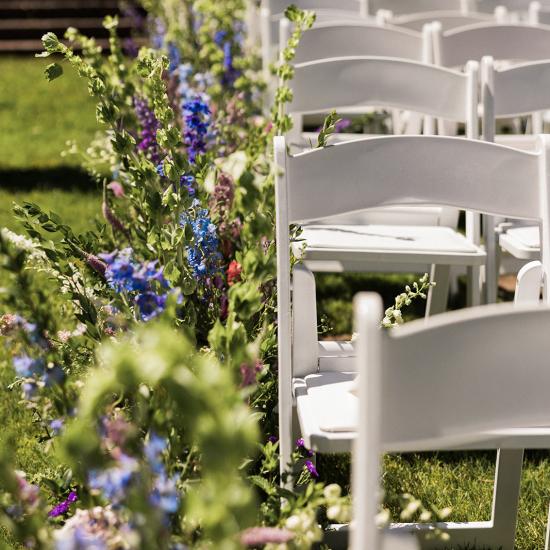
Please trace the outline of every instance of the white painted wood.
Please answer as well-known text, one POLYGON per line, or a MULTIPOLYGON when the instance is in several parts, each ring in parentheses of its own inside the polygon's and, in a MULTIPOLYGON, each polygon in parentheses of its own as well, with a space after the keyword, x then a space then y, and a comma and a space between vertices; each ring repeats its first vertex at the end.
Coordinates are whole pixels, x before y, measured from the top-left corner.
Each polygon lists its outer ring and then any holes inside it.
POLYGON ((294 269, 292 276, 292 321, 293 325, 292 342, 292 361, 294 366, 293 377, 301 377, 316 371, 318 367, 319 355, 316 300, 316 289, 313 273, 302 264, 297 264, 294 269))
POLYGON ((475 133, 475 125, 472 120, 473 108, 472 95, 477 96, 471 86, 476 86, 475 66, 471 66, 470 73, 465 73, 412 61, 397 58, 369 56, 349 56, 347 57, 333 57, 295 65, 295 74, 291 85, 293 90, 293 99, 288 107, 288 112, 302 114, 324 112, 333 109, 374 106, 381 106, 413 111, 455 121, 469 122, 469 131, 475 133))
POLYGON ((414 0, 414 2, 410 0, 369 0, 369 13, 374 13, 381 9, 388 10, 398 15, 438 11, 444 10, 447 11, 458 11, 466 14, 471 8, 473 3, 467 0, 414 0))
POLYGON ((426 307, 426 316, 430 316, 445 312, 447 308, 448 294, 450 275, 450 265, 439 265, 435 264, 431 266, 430 280, 436 281, 436 286, 429 289, 426 307))
POLYGON ((544 281, 541 261, 534 261, 526 264, 522 267, 518 273, 514 299, 515 303, 524 304, 535 304, 540 302, 541 291, 544 281))
POLYGON ((489 23, 495 21, 494 15, 482 13, 465 13, 458 11, 448 11, 438 10, 433 11, 403 15, 390 18, 386 18, 386 23, 406 28, 420 32, 424 25, 437 21, 440 23, 443 30, 447 30, 458 27, 485 22, 489 23))
POLYGON ((383 334, 379 325, 383 310, 381 298, 376 294, 360 295, 354 299, 354 327, 360 336, 357 343, 357 366, 361 368, 361 376, 359 386, 359 418, 364 419, 359 425, 357 438, 354 445, 352 469, 354 528, 351 533, 350 550, 362 550, 380 547, 380 534, 375 524, 380 497, 380 486, 379 482, 381 471, 380 458, 383 447, 382 408, 383 404, 382 383, 383 374, 380 366, 383 359, 383 334), (369 389, 365 391, 367 384, 369 389))
MULTIPOLYGON (((291 2, 284 0, 262 0, 260 10, 260 33, 263 69, 264 73, 271 63, 276 60, 279 48, 278 31, 280 21, 285 19, 284 12, 291 2)), ((358 18, 362 19, 367 17, 366 0, 344 0, 336 4, 329 0, 299 0, 293 3, 300 8, 315 11, 317 22, 334 22, 340 20, 356 21, 358 18)))
POLYGON ((355 56, 360 55, 370 56, 393 57, 419 61, 423 60, 424 45, 421 33, 398 27, 388 26, 380 26, 374 23, 358 20, 354 22, 323 22, 304 32, 296 51, 295 64, 299 64, 326 58, 355 56))
MULTIPOLYGON (((537 177, 545 172, 538 167, 541 154, 529 153, 498 145, 460 138, 424 136, 383 136, 374 138, 366 138, 306 152, 287 158, 287 178, 289 190, 289 222, 299 223, 334 215, 388 205, 426 205, 441 204, 504 216, 533 219, 539 216, 539 190, 536 185, 537 177), (525 180, 525 185, 518 188, 517 179, 525 180), (345 165, 345 178, 341 171, 345 165)), ((545 136, 540 138, 541 147, 545 146, 545 136)))
POLYGON ((275 186, 276 201, 277 283, 278 363, 279 426, 280 450, 280 470, 282 475, 290 462, 292 450, 292 390, 291 386, 292 370, 292 347, 291 298, 289 224, 288 213, 288 189, 286 185, 286 165, 287 155, 285 141, 283 137, 275 137, 274 142, 274 160, 277 170, 275 186))
MULTIPOLYGON (((358 437, 354 449, 353 484, 355 524, 352 533, 352 549, 377 548, 381 535, 374 522, 379 484, 380 454, 384 452, 420 450, 447 442, 473 448, 493 448, 495 441, 483 440, 485 430, 513 431, 515 427, 548 423, 550 408, 541 378, 550 377, 545 358, 550 350, 544 327, 550 319, 550 308, 537 306, 495 305, 445 314, 431 321, 410 323, 396 331, 379 331, 371 319, 377 304, 377 296, 365 294, 356 297, 357 358, 359 405, 358 437), (427 400, 439 412, 430 416, 419 404, 427 400), (502 334, 522 334, 521 342, 513 337, 505 342, 502 334), (526 366, 527 372, 516 367, 520 363, 526 366)), ((458 525, 442 524, 443 528, 450 530, 453 544, 473 543, 513 550, 519 482, 518 472, 521 468, 522 446, 519 439, 499 451, 492 521, 458 525)), ((398 531, 414 530, 420 536, 430 528, 404 524, 393 527, 398 531)), ((539 443, 550 447, 550 429, 541 430, 539 443)), ((433 548, 434 544, 422 540, 422 548, 433 548)))
POLYGON ((503 24, 481 23, 452 29, 442 32, 440 28, 434 35, 434 59, 436 64, 450 67, 463 66, 468 60, 479 60, 484 56, 489 55, 497 59, 530 61, 546 59, 550 59, 550 26, 518 24, 503 24))

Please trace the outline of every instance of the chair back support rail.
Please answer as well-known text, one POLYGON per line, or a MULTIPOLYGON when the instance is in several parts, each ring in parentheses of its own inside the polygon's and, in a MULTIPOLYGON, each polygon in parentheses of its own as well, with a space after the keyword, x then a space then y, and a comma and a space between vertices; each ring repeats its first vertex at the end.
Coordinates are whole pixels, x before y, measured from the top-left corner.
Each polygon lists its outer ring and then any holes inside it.
POLYGON ((477 138, 477 97, 478 63, 474 62, 468 64, 465 71, 461 72, 398 58, 355 56, 351 57, 325 59, 295 65, 295 72, 292 84, 293 98, 287 109, 290 114, 301 114, 325 112, 334 109, 355 107, 380 106, 407 110, 464 123, 467 127, 467 137, 477 138))
POLYGON ((381 0, 367 0, 368 8, 368 13, 373 14, 382 9, 390 11, 397 15, 417 13, 443 10, 447 11, 451 10, 466 13, 474 8, 475 4, 473 0, 381 0))
POLYGON ((292 3, 301 9, 308 10, 332 10, 337 9, 341 11, 345 11, 360 14, 361 6, 365 4, 365 0, 339 0, 336 2, 333 0, 297 0, 293 2, 289 2, 288 0, 262 0, 261 7, 270 11, 270 13, 274 15, 283 14, 286 8, 292 3))
POLYGON ((353 485, 355 526, 352 532, 352 550, 380 548, 381 534, 375 523, 378 504, 381 453, 397 451, 401 452, 440 449, 458 444, 466 446, 482 439, 485 431, 547 424, 550 413, 547 391, 550 375, 546 362, 550 349, 550 342, 544 335, 544 328, 550 321, 550 308, 537 306, 494 305, 448 313, 427 322, 412 322, 396 331, 379 330, 379 318, 382 313, 382 304, 379 295, 363 294, 355 298, 355 327, 358 332, 357 359, 360 422, 353 457, 353 485), (428 414, 418 403, 428 403, 437 414, 428 414))
MULTIPOLYGON (((395 16, 390 13, 380 13, 379 19, 383 18, 386 22, 391 24, 420 32, 425 25, 437 21, 441 24, 442 29, 445 30, 468 25, 482 23, 492 23, 496 22, 495 15, 474 12, 466 13, 458 11, 447 11, 440 10, 395 16)), ((502 10, 498 12, 500 16, 502 10)))
MULTIPOLYGON (((550 198, 548 194, 548 167, 547 152, 550 136, 539 136, 539 152, 532 153, 494 144, 461 138, 425 136, 384 136, 347 142, 289 157, 284 137, 275 137, 276 192, 279 376, 279 411, 281 451, 281 468, 289 462, 292 419, 293 338, 292 333, 290 253, 289 226, 320 218, 386 206, 404 206, 427 205, 446 206, 506 217, 542 220, 542 262, 545 273, 550 267, 550 198)), ((304 353, 318 353, 311 345, 304 353)), ((307 361, 311 366, 316 364, 314 355, 307 361)))
POLYGON ((470 60, 478 60, 487 55, 499 60, 530 61, 550 59, 550 26, 517 24, 492 24, 482 23, 451 29, 442 33, 440 25, 436 22, 431 26, 434 46, 433 58, 435 64, 450 67, 462 66, 470 60))
MULTIPOLYGON (((298 64, 321 59, 362 55, 400 58, 426 62, 430 62, 430 36, 427 29, 421 33, 398 27, 388 25, 382 26, 369 22, 349 22, 320 23, 303 33, 301 40, 296 49, 294 63, 298 64)), ((290 33, 290 22, 284 18, 280 23, 280 43, 283 48, 290 33)))

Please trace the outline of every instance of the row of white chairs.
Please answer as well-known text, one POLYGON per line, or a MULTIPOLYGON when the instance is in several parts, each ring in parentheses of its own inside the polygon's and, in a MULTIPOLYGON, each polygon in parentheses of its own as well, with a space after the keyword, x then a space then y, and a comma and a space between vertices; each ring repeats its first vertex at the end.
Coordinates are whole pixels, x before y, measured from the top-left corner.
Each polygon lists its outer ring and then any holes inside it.
MULTIPOLYGON (((478 138, 477 95, 477 71, 475 63, 468 63, 468 56, 458 56, 460 44, 473 59, 479 59, 484 51, 492 52, 499 59, 526 59, 534 62, 497 69, 489 57, 484 58, 481 82, 481 108, 484 139, 493 141, 496 119, 530 114, 532 130, 541 132, 541 111, 550 108, 550 100, 546 93, 550 72, 548 62, 540 60, 550 59, 550 28, 519 25, 476 26, 460 33, 457 40, 452 32, 437 51, 438 59, 453 65, 467 65, 466 73, 403 60, 407 54, 414 59, 416 55, 408 32, 362 24, 323 25, 306 32, 296 51, 298 61, 293 84, 294 99, 289 108, 299 131, 303 114, 332 110, 356 110, 369 106, 382 106, 415 111, 424 115, 466 124, 466 136, 478 138)), ((489 255, 479 248, 479 230, 474 218, 468 226, 468 241, 456 231, 457 214, 444 210, 432 210, 429 217, 424 210, 422 219, 417 211, 397 211, 393 224, 417 226, 411 235, 415 240, 399 239, 394 229, 379 226, 393 222, 380 216, 354 217, 355 225, 366 222, 374 225, 370 232, 357 228, 341 228, 335 223, 305 230, 311 244, 307 249, 309 266, 316 271, 369 270, 424 270, 431 265, 438 267, 433 276, 441 283, 430 298, 428 312, 437 313, 445 309, 448 290, 449 265, 463 265, 470 269, 471 304, 479 303, 479 266, 487 261, 486 294, 488 303, 496 300, 498 261, 496 237, 491 224, 487 223, 485 237, 489 255), (335 247, 340 249, 341 255, 335 258, 335 247), (386 232, 388 239, 379 238, 386 232)), ((529 260, 539 256, 538 228, 511 229, 499 236, 502 246, 516 257, 529 260)), ((497 141, 526 148, 534 146, 530 136, 496 136, 497 141)), ((289 136, 291 142, 300 142, 300 131, 289 136)), ((425 120, 424 133, 433 133, 433 127, 425 120)), ((440 133, 447 133, 443 122, 439 129, 440 133)))
MULTIPOLYGON (((354 442, 367 448, 373 460, 372 434, 365 439, 365 423, 380 422, 390 430, 382 448, 394 452, 465 449, 500 449, 493 512, 491 521, 440 525, 451 533, 453 544, 475 543, 513 550, 522 448, 550 447, 550 428, 529 428, 547 425, 550 414, 545 381, 549 375, 543 325, 509 312, 502 323, 496 310, 469 309, 450 317, 434 316, 425 339, 418 323, 410 332, 415 334, 400 348, 401 328, 384 350, 390 359, 377 364, 382 352, 376 340, 383 337, 370 334, 366 345, 360 326, 359 349, 352 343, 318 342, 314 275, 300 263, 290 272, 289 225, 302 224, 318 218, 382 206, 441 205, 503 216, 541 220, 544 270, 550 268, 550 178, 547 159, 550 149, 550 136, 539 136, 536 153, 465 138, 428 136, 385 136, 340 143, 334 146, 289 156, 284 137, 275 138, 275 159, 279 175, 276 180, 278 267, 279 425, 282 468, 288 464, 293 441, 299 434, 308 446, 318 452, 349 452, 354 442), (368 395, 383 411, 359 413, 356 391, 358 369, 360 387, 366 384, 368 395), (369 384, 383 366, 382 379, 389 384, 387 392, 369 384), (293 432, 293 410, 298 419, 299 433, 293 432), (425 403, 433 407, 433 414, 426 414, 425 403), (451 326, 454 318, 463 332, 451 326), (518 187, 518 178, 526 183, 518 187)), ((379 330, 382 308, 377 306, 369 321, 369 328, 379 330)), ((410 523, 397 529, 425 533, 426 527, 410 523)), ((373 500, 371 495, 366 520, 371 522, 373 500)), ((361 504, 357 513, 363 518, 366 510, 361 504)), ((353 548, 379 548, 361 543, 353 548)), ((358 462, 361 473, 366 465, 361 457, 358 462)), ((430 541, 422 539, 423 548, 430 548, 430 541)), ((375 488, 370 477, 369 491, 375 488)))
MULTIPOLYGON (((336 451, 349 450, 358 428, 361 433, 365 423, 357 422, 357 404, 354 398, 355 386, 354 357, 360 353, 350 344, 328 344, 324 342, 318 342, 316 326, 315 287, 313 275, 308 268, 314 266, 315 262, 308 262, 306 249, 306 264, 296 267, 292 276, 293 293, 291 310, 285 310, 285 279, 279 270, 279 285, 282 285, 283 295, 279 304, 280 356, 279 372, 280 376, 279 412, 281 423, 281 446, 283 461, 293 439, 292 431, 284 430, 284 425, 288 426, 290 405, 290 427, 292 422, 292 404, 294 400, 301 433, 309 444, 321 452, 329 450, 336 451), (290 339, 285 339, 289 334, 284 332, 291 321, 290 339)), ((377 59, 346 53, 357 56, 352 58, 311 60, 296 65, 295 96, 292 108, 296 110, 296 118, 312 109, 329 110, 340 105, 329 104, 335 101, 344 101, 344 105, 354 109, 363 107, 371 101, 383 101, 377 98, 389 98, 390 106, 406 109, 411 107, 400 102, 399 88, 412 88, 411 98, 406 101, 419 101, 419 92, 426 83, 426 66, 418 63, 396 59, 377 59), (299 109, 300 101, 307 107, 299 109), (335 89, 334 82, 341 84, 335 89)), ((472 422, 465 421, 449 428, 462 430, 461 445, 457 443, 449 448, 469 448, 472 444, 476 448, 499 448, 495 487, 493 514, 491 521, 456 525, 450 524, 442 526, 453 534, 454 542, 486 544, 500 546, 505 549, 513 549, 522 454, 522 448, 534 446, 549 447, 550 430, 546 429, 537 430, 525 427, 547 422, 548 415, 539 406, 538 413, 543 414, 544 420, 532 420, 523 408, 509 420, 506 415, 492 418, 501 430, 497 433, 487 433, 487 427, 479 426, 479 418, 474 417, 477 423, 472 431, 472 422), (477 439, 472 442, 471 437, 474 431, 477 439)), ((494 120, 499 112, 506 113, 506 108, 514 105, 510 114, 524 114, 547 108, 546 98, 536 99, 530 92, 530 82, 537 85, 544 84, 547 72, 546 63, 528 64, 517 67, 509 67, 495 71, 492 60, 486 57, 483 61, 482 77, 484 81, 482 88, 483 106, 483 136, 488 139, 494 138, 494 120), (514 111, 521 104, 527 110, 514 111), (500 112, 498 106, 504 106, 500 112)), ((352 180, 352 192, 348 193, 350 199, 354 196, 353 209, 351 201, 342 211, 331 211, 319 214, 313 219, 300 220, 318 224, 318 220, 335 215, 349 216, 366 206, 361 205, 360 194, 373 191, 364 186, 368 180, 380 180, 376 184, 384 185, 383 172, 383 162, 374 162, 373 172, 360 171, 361 175, 355 170, 350 168, 350 163, 358 154, 350 150, 348 155, 336 158, 335 167, 345 167, 339 177, 324 164, 310 174, 306 164, 298 177, 284 190, 277 185, 278 203, 277 214, 278 232, 281 221, 281 201, 285 211, 287 198, 298 190, 303 200, 309 200, 312 210, 325 202, 337 204, 337 200, 334 194, 327 194, 325 186, 332 179, 332 186, 337 181, 339 187, 347 185, 348 177, 352 180), (308 199, 306 197, 320 181, 323 182, 308 199), (306 184, 309 177, 313 180, 306 184)), ((445 77, 438 75, 432 83, 432 88, 442 85, 442 90, 448 99, 447 103, 433 105, 433 100, 428 101, 429 93, 424 97, 421 112, 429 103, 429 109, 424 113, 436 118, 467 121, 467 137, 478 137, 472 134, 471 128, 477 128, 477 86, 473 83, 478 80, 471 77, 476 72, 475 63, 470 63, 465 75, 455 71, 433 67, 427 68, 448 73, 445 77), (448 103, 454 104, 455 97, 462 97, 457 112, 463 113, 465 104, 467 116, 462 119, 442 113, 436 109, 450 108, 448 103), (453 77, 445 80, 453 72, 453 77), (436 112, 429 111, 434 108, 436 112), (451 80, 456 86, 451 85, 451 80)), ((405 188, 411 178, 418 174, 408 169, 414 164, 415 146, 412 142, 394 143, 395 150, 385 158, 386 162, 397 164, 390 158, 400 158, 399 154, 403 155, 412 154, 404 161, 412 164, 405 167, 400 162, 396 172, 391 171, 390 179, 397 183, 399 170, 401 175, 407 174, 407 182, 401 182, 405 188)), ((531 265, 523 272, 523 280, 529 284, 517 294, 519 299, 527 297, 532 302, 538 301, 543 271, 541 265, 531 265)), ((524 181, 530 189, 534 183, 542 186, 543 171, 533 171, 533 162, 519 162, 520 157, 516 157, 518 172, 508 174, 511 180, 516 179, 516 194, 524 181)), ((513 31, 504 31, 502 24, 497 32, 500 42, 499 49, 504 52, 502 59, 521 59, 520 51, 510 45, 510 39, 517 40, 523 31, 518 31, 519 26, 509 26, 513 31)), ((433 189, 437 184, 433 177, 420 192, 421 198, 413 199, 415 190, 411 189, 404 201, 398 204, 398 208, 419 202, 430 207, 435 203, 456 208, 459 204, 449 204, 442 200, 428 198, 428 189, 433 189)), ((379 548, 378 541, 374 543, 377 533, 373 528, 373 522, 368 521, 364 529, 359 531, 354 543, 354 548, 379 548)), ((530 38, 535 37, 535 47, 526 55, 533 56, 543 51, 542 59, 548 59, 546 39, 538 27, 536 31, 530 30, 530 38)), ((376 499, 372 500, 373 482, 375 478, 371 476, 369 484, 371 495, 362 499, 357 517, 371 517, 369 513, 365 516, 365 502, 370 502, 372 512, 376 499)), ((320 261, 333 261, 335 256, 343 252, 337 248, 329 249, 325 247, 320 261)), ((284 251, 281 253, 281 241, 285 245, 278 233, 279 251, 278 269, 285 265, 284 251)), ((445 438, 438 437, 433 440, 434 449, 447 448, 445 438)), ((508 193, 509 189, 505 186, 501 190, 504 195, 503 201, 514 201, 516 196, 508 193)), ((373 447, 369 443, 366 447, 371 454, 370 465, 377 464, 378 458, 377 454, 373 454, 373 447)), ((418 162, 431 163, 431 154, 436 150, 430 151, 426 147, 426 157, 417 158, 418 162)), ((369 209, 392 204, 391 198, 385 198, 380 204, 368 205, 369 209)), ((537 163, 543 163, 547 153, 531 153, 531 158, 538 157, 537 163)), ((373 151, 369 151, 369 155, 375 151, 381 152, 385 145, 372 141, 373 151)), ((461 364, 469 358, 454 358, 446 362, 450 365, 461 364)), ((364 458, 355 458, 362 471, 366 463, 365 454, 357 453, 364 458)), ((479 167, 474 163, 465 168, 470 176, 479 167)), ((403 526, 405 530, 422 530, 421 526, 415 525, 403 526)), ((536 115, 532 117, 532 128, 540 124, 540 119, 536 115)), ((298 159, 301 155, 289 157, 285 151, 285 169, 290 159, 298 159)), ((364 432, 357 437, 359 448, 365 441, 364 432)), ((452 373, 456 376, 468 375, 457 367, 452 373)), ((380 48, 385 45, 371 38, 371 43, 380 48)), ((395 450, 412 450, 400 443, 395 450)), ((483 201, 480 206, 471 207, 472 210, 483 211, 483 201)), ((501 212, 504 216, 517 217, 508 209, 508 213, 501 212)), ((354 494, 368 494, 358 490, 356 480, 354 494)), ((507 398, 503 394, 502 405, 508 407, 507 398)), ((510 162, 511 156, 506 162, 503 156, 495 163, 510 162)), ((319 234, 314 232, 314 237, 308 239, 310 245, 319 234)), ((316 230, 324 232, 330 234, 326 226, 316 230)), ((365 240, 365 228, 363 224, 361 240, 365 240)), ((481 154, 478 159, 478 163, 486 163, 481 154)), ((448 172, 442 172, 439 177, 445 179, 448 172)), ((467 312, 463 320, 476 313, 467 312)), ((441 51, 434 47, 432 51, 441 55, 441 51)), ((429 543, 423 539, 423 547, 429 547, 429 543)), ((465 145, 460 145, 456 152, 460 156, 461 148, 465 145)), ((520 217, 538 219, 537 215, 520 217)), ((379 414, 379 420, 384 424, 385 418, 379 414)), ((492 43, 485 38, 484 47, 492 43)), ((347 23, 346 32, 354 26, 347 23)), ((491 314, 485 319, 492 323, 491 314)), ((399 138, 371 138, 374 140, 399 138)), ((461 174, 456 175, 456 186, 461 174)), ((455 142, 468 140, 454 138, 455 142)), ((336 147, 349 146, 351 144, 341 144, 336 147)), ((309 246, 310 257, 314 247, 309 246)), ((279 161, 283 158, 279 149, 279 161)), ((494 210, 486 210, 490 214, 494 214, 494 210)), ((545 235, 543 230, 543 246, 545 243, 545 235)), ((349 255, 344 259, 344 263, 350 259, 349 255)), ((285 234, 288 241, 288 226, 285 234)), ((531 378, 526 384, 534 383, 531 378)), ((456 148, 449 145, 449 151, 456 148)), ((469 192, 467 186, 462 192, 469 192)), ((506 356, 499 354, 499 360, 506 356)), ((336 43, 332 34, 332 44, 336 43)), ((539 86, 538 96, 542 96, 539 86)), ((477 152, 469 160, 477 157, 477 152)), ((500 330, 497 337, 502 338, 500 330)), ((442 418, 441 425, 447 420, 442 418)), ((435 40, 433 34, 429 40, 435 40)), ((408 136, 400 139, 412 139, 408 136)), ((334 27, 329 30, 334 34, 334 27)), ((376 157, 369 157, 370 162, 376 157)), ((364 360, 361 369, 365 368, 364 360)), ((525 155, 530 154, 514 151, 525 155)), ((370 258, 376 260, 376 255, 370 258)), ((366 168, 366 164, 360 168, 366 168)), ((290 274, 288 281, 290 286, 290 274)))
MULTIPOLYGON (((357 22, 359 19, 372 24, 397 26, 420 32, 425 24, 438 20, 444 30, 480 23, 510 23, 527 22, 531 24, 550 23, 550 4, 542 6, 540 1, 532 1, 526 5, 524 11, 510 11, 506 5, 497 4, 491 12, 470 10, 468 2, 451 1, 447 2, 416 2, 397 0, 393 2, 383 1, 384 8, 377 11, 375 16, 367 15, 365 3, 354 0, 349 0, 335 4, 329 1, 310 0, 300 3, 300 7, 315 10, 317 23, 357 22)), ((276 58, 277 50, 280 43, 278 29, 280 22, 284 17, 284 10, 288 3, 284 0, 265 0, 258 16, 249 24, 255 28, 259 26, 262 49, 262 57, 266 76, 269 70, 269 66, 276 58)))

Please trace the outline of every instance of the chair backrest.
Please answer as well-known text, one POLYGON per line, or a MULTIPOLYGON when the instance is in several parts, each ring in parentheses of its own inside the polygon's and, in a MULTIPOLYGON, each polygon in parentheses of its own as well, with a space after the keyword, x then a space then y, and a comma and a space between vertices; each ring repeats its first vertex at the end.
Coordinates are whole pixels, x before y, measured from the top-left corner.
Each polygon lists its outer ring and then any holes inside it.
POLYGON ((472 4, 471 0, 368 0, 368 13, 375 13, 381 9, 388 10, 397 15, 408 14, 432 11, 443 10, 461 11, 465 13, 470 10, 472 4))
POLYGON ((292 84, 293 98, 287 110, 293 114, 321 113, 336 109, 371 106, 403 109, 454 121, 466 123, 468 137, 473 138, 477 137, 478 62, 468 63, 465 73, 408 60, 385 57, 370 57, 358 56, 352 57, 325 59, 296 65, 292 84))
POLYGON ((274 15, 282 14, 289 5, 292 4, 296 5, 300 9, 317 11, 318 10, 332 10, 345 11, 359 13, 364 2, 364 0, 339 0, 336 2, 333 0, 296 0, 291 2, 290 0, 262 0, 261 7, 269 10, 274 15))
MULTIPOLYGON (((486 140, 492 141, 494 137, 495 119, 526 115, 531 115, 537 112, 550 109, 550 97, 548 93, 550 86, 550 61, 540 61, 525 63, 503 68, 496 68, 492 57, 487 56, 482 59, 481 79, 482 101, 484 106, 483 117, 483 133, 486 140)), ((534 132, 542 132, 542 117, 533 117, 532 126, 534 132)))
POLYGON ((374 523, 378 502, 381 454, 385 451, 399 452, 450 449, 483 441, 482 431, 546 425, 550 416, 550 403, 548 396, 550 377, 547 361, 550 351, 550 341, 546 336, 546 327, 550 320, 550 307, 503 304, 467 309, 441 315, 427 321, 412 322, 396 330, 384 331, 379 328, 382 306, 380 296, 364 293, 355 298, 355 329, 359 336, 356 344, 359 403, 358 431, 353 457, 353 484, 355 528, 352 532, 352 549, 379 548, 380 534, 374 523))
POLYGON ((519 24, 489 24, 485 23, 456 28, 443 32, 437 23, 431 26, 434 45, 434 64, 450 67, 463 66, 469 60, 479 60, 484 56, 488 55, 498 60, 531 61, 550 59, 550 26, 519 24))
POLYGON ((424 25, 437 21, 440 23, 443 31, 467 25, 482 23, 491 23, 496 21, 494 16, 485 13, 471 12, 465 13, 458 11, 431 11, 418 13, 401 15, 387 18, 386 21, 392 25, 407 28, 411 30, 421 31, 424 25))
MULTIPOLYGON (((474 0, 474 4, 473 7, 479 11, 492 13, 497 6, 502 6, 506 8, 510 11, 514 11, 522 13, 527 13, 532 2, 532 0, 474 0)), ((541 0, 540 3, 543 7, 550 7, 550 0, 541 0)))
MULTIPOLYGON (((427 29, 424 34, 397 27, 377 25, 373 23, 359 21, 355 22, 348 21, 339 23, 320 23, 303 33, 301 40, 296 49, 295 64, 299 64, 326 58, 357 56, 376 56, 402 58, 417 61, 430 62, 430 36, 427 29)), ((290 32, 288 22, 284 19, 281 23, 281 43, 285 42, 284 36, 290 32)))
POLYGON ((262 0, 260 11, 260 32, 262 56, 262 61, 266 77, 269 64, 276 60, 280 42, 279 25, 284 18, 284 10, 293 3, 302 9, 307 9, 315 12, 317 22, 334 22, 342 20, 355 21, 359 18, 367 18, 366 0, 343 0, 336 3, 331 0, 302 0, 295 2, 288 0, 262 0))

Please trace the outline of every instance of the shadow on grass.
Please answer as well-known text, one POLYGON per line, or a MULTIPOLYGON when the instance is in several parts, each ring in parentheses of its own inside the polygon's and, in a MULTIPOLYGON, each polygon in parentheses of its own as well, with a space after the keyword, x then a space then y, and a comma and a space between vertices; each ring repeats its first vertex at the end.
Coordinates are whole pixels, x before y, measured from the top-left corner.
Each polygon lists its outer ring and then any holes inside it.
POLYGON ((76 167, 61 166, 53 168, 29 169, 0 169, 0 189, 7 191, 24 191, 54 189, 69 190, 77 190, 83 192, 97 193, 100 188, 99 184, 90 177, 87 173, 76 167))

